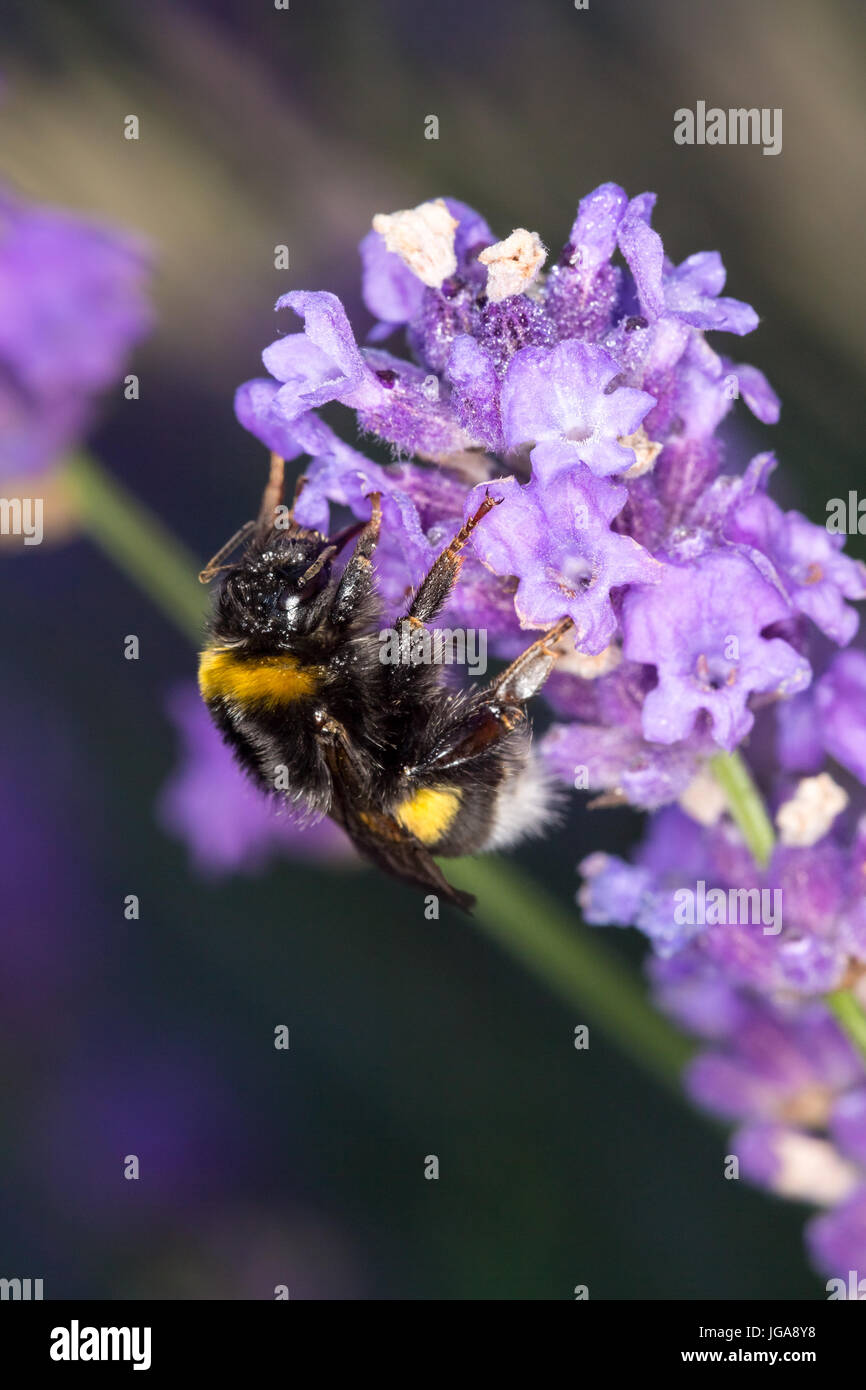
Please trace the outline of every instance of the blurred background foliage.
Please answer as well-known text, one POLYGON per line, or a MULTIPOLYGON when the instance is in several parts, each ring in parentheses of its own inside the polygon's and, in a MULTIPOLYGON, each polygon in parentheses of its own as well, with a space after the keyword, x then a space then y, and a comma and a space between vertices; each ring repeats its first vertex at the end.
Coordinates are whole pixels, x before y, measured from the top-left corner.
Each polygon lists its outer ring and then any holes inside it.
MULTIPOLYGON (((155 821, 154 804, 177 754, 164 711, 167 694, 194 670, 194 655, 149 602, 84 542, 69 537, 48 505, 49 544, 4 558, 1 642, 6 666, 0 794, 4 882, 0 1044, 4 1053, 0 1138, 0 1275, 45 1278, 47 1297, 269 1298, 281 1283, 297 1298, 567 1298, 583 1283, 593 1298, 816 1297, 822 1292, 800 1254, 801 1213, 723 1179, 723 1136, 640 1073, 595 1029, 588 1053, 573 1050, 574 1016, 452 913, 427 923, 415 894, 366 871, 283 861, 261 876, 203 883, 155 821), (142 1180, 122 1180, 124 1154, 140 1154, 142 1180), (275 1024, 291 1027, 291 1051, 273 1050, 275 1024), (125 634, 140 635, 141 660, 123 660, 125 634), (141 895, 141 920, 124 920, 125 894, 141 895), (440 1182, 423 1180, 425 1154, 441 1159, 440 1182)), ((448 192, 481 209, 499 234, 527 224, 554 249, 565 240, 578 198, 605 179, 660 194, 656 223, 673 258, 717 246, 728 267, 728 292, 755 304, 764 319, 745 356, 766 372, 785 402, 780 426, 730 435, 729 467, 772 445, 784 464, 777 492, 816 520, 861 477, 866 308, 862 270, 865 10, 858 0, 592 0, 587 12, 564 0, 290 0, 159 0, 69 4, 5 0, 0 173, 28 196, 111 218, 148 234, 156 250, 158 327, 136 358, 141 400, 107 400, 93 451, 203 559, 252 510, 262 479, 262 449, 233 422, 232 397, 274 335, 273 300, 290 286, 340 293, 362 331, 356 246, 373 215, 448 192), (672 112, 696 103, 783 108, 784 150, 774 159, 751 147, 676 147, 672 112), (289 245, 291 270, 274 270, 274 245, 289 245), (126 115, 139 116, 141 139, 122 138, 126 115), (439 116, 439 141, 423 138, 426 115, 439 116)), ((518 857, 568 904, 583 852, 628 847, 640 829, 636 815, 574 809, 564 827, 518 857)), ((637 940, 610 932, 608 946, 636 963, 643 952, 637 940)))

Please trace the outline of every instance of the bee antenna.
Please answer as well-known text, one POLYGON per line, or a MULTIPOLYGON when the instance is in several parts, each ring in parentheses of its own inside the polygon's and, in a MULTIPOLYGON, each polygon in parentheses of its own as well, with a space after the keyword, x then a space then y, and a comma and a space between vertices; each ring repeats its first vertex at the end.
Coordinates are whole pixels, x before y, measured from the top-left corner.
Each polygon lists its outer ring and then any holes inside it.
POLYGON ((201 583, 208 584, 221 570, 232 567, 221 563, 231 552, 249 536, 256 527, 256 522, 248 521, 223 545, 200 572, 198 578, 201 583))
POLYGON ((337 552, 339 546, 333 545, 329 545, 324 549, 313 563, 304 573, 298 581, 298 587, 302 587, 310 580, 316 576, 323 567, 337 552))

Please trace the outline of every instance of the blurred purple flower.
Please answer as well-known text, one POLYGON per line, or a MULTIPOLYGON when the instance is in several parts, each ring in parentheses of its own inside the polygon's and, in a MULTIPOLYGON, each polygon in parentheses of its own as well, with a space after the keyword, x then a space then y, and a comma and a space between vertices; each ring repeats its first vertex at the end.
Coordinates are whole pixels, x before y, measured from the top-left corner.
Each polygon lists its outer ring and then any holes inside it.
POLYGON ((34 206, 0 188, 0 471, 7 475, 41 471, 74 444, 88 426, 95 396, 119 381, 131 349, 148 332, 152 317, 146 290, 150 259, 142 241, 125 232, 85 220, 65 211, 34 206))
POLYGON ((159 815, 166 828, 187 844, 194 867, 208 878, 239 871, 255 872, 277 855, 308 859, 349 859, 353 853, 343 833, 329 820, 306 826, 293 819, 279 803, 267 800, 246 780, 207 714, 194 685, 178 688, 170 698, 168 709, 181 743, 181 758, 160 797, 159 815))
POLYGON ((103 1037, 79 1045, 43 1099, 36 1125, 47 1189, 59 1204, 71 1209, 83 1227, 150 1226, 156 1218, 176 1225, 180 1211, 188 1215, 192 1204, 206 1210, 247 1179, 256 1149, 256 1126, 210 1054, 152 1037, 131 1041, 128 1020, 118 1020, 113 1045, 107 1054, 103 1037), (138 1177, 130 1177, 129 1158, 138 1159, 138 1177))

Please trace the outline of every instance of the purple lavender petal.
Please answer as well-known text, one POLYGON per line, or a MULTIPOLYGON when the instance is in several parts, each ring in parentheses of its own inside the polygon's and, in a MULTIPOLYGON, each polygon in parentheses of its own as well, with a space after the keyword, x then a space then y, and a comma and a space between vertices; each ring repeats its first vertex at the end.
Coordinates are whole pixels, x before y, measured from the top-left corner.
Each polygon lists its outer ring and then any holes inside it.
POLYGON ((274 376, 286 384, 276 399, 280 409, 289 422, 304 411, 338 400, 351 404, 369 404, 376 396, 375 382, 358 348, 344 308, 336 296, 325 291, 315 292, 294 291, 284 295, 277 301, 276 309, 290 308, 304 320, 304 332, 278 339, 263 352, 263 363, 274 376))
POLYGON ((701 252, 689 257, 667 275, 665 282, 665 299, 668 312, 676 314, 684 321, 701 330, 721 330, 743 335, 755 330, 759 320, 751 306, 736 300, 720 296, 727 275, 718 252, 701 252))
POLYGON ((679 745, 673 747, 651 744, 627 729, 580 723, 554 724, 540 743, 542 755, 549 768, 568 786, 575 785, 575 769, 586 767, 588 776, 588 789, 622 794, 632 805, 649 810, 655 810, 680 796, 695 776, 700 755, 689 746, 679 745))
POLYGON ((619 228, 619 246, 633 274, 642 311, 652 321, 666 313, 699 330, 720 330, 742 335, 751 332, 758 325, 758 317, 750 306, 740 301, 719 296, 725 282, 725 270, 717 252, 701 252, 689 257, 677 268, 666 263, 661 239, 648 224, 651 207, 644 198, 632 200, 619 228))
POLYGON ((813 524, 795 510, 785 514, 769 496, 756 493, 731 511, 725 531, 726 538, 751 548, 768 559, 797 607, 837 644, 846 645, 856 633, 860 616, 843 600, 866 598, 866 565, 840 553, 845 538, 813 524))
POLYGON ((295 458, 300 451, 296 441, 295 422, 288 422, 281 413, 276 413, 273 408, 275 398, 280 390, 279 383, 271 379, 257 378, 243 384, 236 390, 234 404, 235 414, 240 424, 273 451, 288 460, 295 458))
POLYGON ((815 694, 815 706, 820 723, 825 748, 829 754, 858 777, 861 782, 866 783, 866 654, 859 651, 847 651, 836 656, 827 671, 818 682, 815 694))
POLYGON ((732 1136, 729 1146, 730 1151, 739 1158, 740 1175, 757 1186, 773 1191, 782 1165, 778 1146, 787 1132, 783 1126, 772 1124, 752 1124, 741 1129, 732 1136))
MULTIPOLYGON (((618 625, 609 592, 616 585, 653 583, 660 567, 635 541, 610 531, 610 522, 625 502, 625 490, 591 474, 588 469, 578 464, 574 471, 544 483, 535 477, 523 487, 514 479, 499 480, 490 490, 503 501, 474 534, 475 553, 497 574, 514 574, 519 580, 514 606, 523 627, 545 627, 568 615, 575 622, 575 641, 581 651, 599 653, 610 641, 618 625)), ((484 485, 467 499, 467 516, 479 505, 484 485)))
POLYGON ((747 503, 753 496, 766 490, 771 475, 777 465, 775 455, 770 451, 756 456, 751 460, 742 476, 726 474, 716 478, 697 500, 689 513, 689 524, 695 528, 704 530, 719 540, 724 536, 730 518, 735 515, 737 509, 747 503))
POLYGON ((446 281, 440 289, 425 288, 419 309, 409 326, 407 340, 413 355, 434 373, 442 374, 446 372, 455 341, 472 330, 477 321, 476 292, 469 284, 452 280, 446 281))
POLYGON ((591 925, 631 926, 635 923, 644 895, 651 889, 652 877, 649 871, 630 864, 618 857, 598 852, 584 859, 579 866, 584 882, 578 898, 584 918, 591 925))
POLYGON ((446 387, 430 391, 430 376, 424 369, 379 350, 367 349, 365 355, 375 383, 373 388, 364 391, 364 398, 354 394, 349 403, 356 407, 359 428, 376 434, 393 445, 398 453, 445 463, 454 455, 477 445, 477 441, 463 429, 455 415, 446 387))
POLYGON ((825 752, 821 729, 815 714, 815 688, 802 694, 789 701, 779 702, 776 713, 776 755, 782 770, 802 774, 819 772, 824 762, 825 752))
POLYGON ((599 269, 610 261, 617 244, 617 232, 628 202, 627 196, 622 188, 613 182, 601 185, 581 200, 568 242, 574 249, 570 261, 579 272, 583 281, 588 284, 599 269))
POLYGON ((866 1086, 859 1086, 843 1094, 836 1100, 830 1120, 830 1132, 835 1142, 843 1153, 857 1162, 866 1169, 866 1086))
POLYGON ((740 395, 754 416, 764 424, 776 424, 780 418, 781 408, 780 399, 760 370, 747 364, 729 365, 726 360, 725 365, 737 378, 740 395))
POLYGON ((715 742, 731 751, 749 731, 755 719, 747 703, 754 692, 771 692, 782 697, 796 693, 810 683, 810 665, 781 638, 764 638, 762 630, 788 616, 787 604, 746 559, 734 554, 709 553, 690 566, 665 566, 660 583, 650 588, 636 588, 626 595, 623 608, 624 652, 631 659, 656 667, 659 685, 647 695, 643 712, 644 736, 653 741, 670 744, 690 734, 700 713, 708 717, 715 742))
POLYGON ((482 446, 494 452, 500 452, 504 447, 499 407, 500 383, 492 360, 472 337, 466 335, 456 338, 452 346, 447 368, 447 377, 452 386, 454 403, 459 422, 467 434, 477 439, 482 446))
MULTIPOLYGON (((850 1281, 850 1272, 854 1272, 853 1287, 858 1290, 866 1265, 866 1182, 835 1208, 813 1219, 806 1226, 806 1240, 813 1262, 827 1277, 841 1279, 847 1287, 850 1281)), ((854 1294, 858 1300, 866 1300, 866 1290, 854 1294)))
POLYGON ((732 1036, 746 1019, 749 1010, 744 996, 712 961, 708 960, 704 952, 695 944, 669 957, 651 956, 646 965, 656 999, 665 1012, 687 1030, 708 1040, 721 1040, 732 1036))
POLYGON ((810 1006, 791 1020, 770 1011, 758 1002, 744 1003, 744 1011, 738 1018, 726 1049, 704 1052, 690 1064, 686 1080, 688 1093, 704 1107, 727 1118, 763 1121, 783 1119, 809 1124, 825 1124, 836 1091, 844 1089, 861 1074, 858 1061, 822 1005, 810 1006))
POLYGON ((617 230, 627 203, 625 192, 615 184, 604 184, 582 199, 568 242, 557 264, 551 268, 544 291, 544 308, 560 339, 580 338, 596 339, 609 328, 618 299, 621 271, 608 264, 616 248, 617 230))
POLYGON ((618 239, 619 247, 633 275, 641 308, 649 320, 657 319, 664 313, 665 305, 662 277, 665 262, 663 245, 660 236, 648 225, 649 210, 644 202, 635 199, 630 203, 625 215, 619 226, 618 239))
POLYGON ((655 400, 645 392, 628 387, 609 390, 620 369, 617 363, 605 350, 570 339, 551 350, 529 347, 517 352, 509 366, 502 385, 501 408, 505 444, 512 449, 545 440, 567 439, 579 446, 575 453, 596 473, 604 475, 630 467, 635 462, 633 450, 618 445, 616 441, 635 432, 655 400))
POLYGON ((408 268, 398 254, 387 250, 383 237, 371 229, 359 244, 362 267, 362 292, 364 303, 373 316, 382 321, 388 330, 412 320, 420 309, 425 286, 408 268))

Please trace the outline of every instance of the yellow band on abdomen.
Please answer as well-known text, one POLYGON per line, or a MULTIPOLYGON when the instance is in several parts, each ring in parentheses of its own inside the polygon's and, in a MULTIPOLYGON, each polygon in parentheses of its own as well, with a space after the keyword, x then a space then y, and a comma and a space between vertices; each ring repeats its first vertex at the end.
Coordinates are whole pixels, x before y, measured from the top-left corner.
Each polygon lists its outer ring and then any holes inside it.
POLYGON ((275 706, 295 702, 316 692, 323 674, 320 667, 301 665, 294 657, 287 655, 246 659, 229 650, 209 649, 201 653, 199 664, 199 690, 206 701, 221 697, 243 704, 261 704, 275 706))
POLYGON ((395 808, 393 814, 398 823, 425 845, 434 845, 445 836, 453 823, 460 807, 461 795, 459 789, 439 788, 426 788, 419 791, 395 808))

